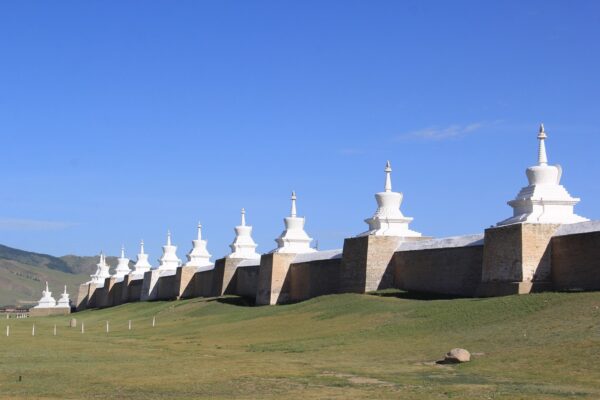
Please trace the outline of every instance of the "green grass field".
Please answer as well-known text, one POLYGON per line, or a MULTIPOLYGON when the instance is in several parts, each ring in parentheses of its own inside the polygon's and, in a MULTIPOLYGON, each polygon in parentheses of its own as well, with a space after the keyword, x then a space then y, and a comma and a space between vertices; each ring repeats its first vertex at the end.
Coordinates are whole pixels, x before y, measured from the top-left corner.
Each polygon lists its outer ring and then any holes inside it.
POLYGON ((0 320, 0 398, 104 399, 177 399, 184 398, 307 399, 390 398, 413 399, 526 399, 600 398, 600 293, 553 293, 486 299, 429 300, 409 298, 405 293, 390 293, 378 295, 343 295, 327 296, 288 306, 248 307, 238 298, 208 299, 130 304, 105 310, 93 310, 62 317, 0 320), (458 365, 438 365, 433 363, 452 347, 463 347, 475 354, 470 363, 458 365), (67 327, 71 316, 78 319, 77 329, 67 327), (5 324, 10 324, 11 336, 5 337, 5 324), (36 326, 36 337, 30 336, 33 322, 36 326), (107 319, 110 323, 110 333, 104 331, 107 319), (80 331, 80 322, 85 322, 85 334, 80 331), (133 329, 128 331, 128 320, 132 320, 133 329), (152 317, 156 315, 156 327, 152 327, 152 317), (59 334, 52 336, 55 323, 59 334))

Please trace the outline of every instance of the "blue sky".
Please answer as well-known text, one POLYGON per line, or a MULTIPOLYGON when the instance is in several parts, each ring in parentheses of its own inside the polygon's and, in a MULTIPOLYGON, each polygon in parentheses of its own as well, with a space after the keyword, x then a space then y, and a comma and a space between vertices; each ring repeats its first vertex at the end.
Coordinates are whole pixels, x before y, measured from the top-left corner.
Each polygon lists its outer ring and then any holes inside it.
POLYGON ((385 160, 392 161, 394 189, 404 192, 403 213, 414 218, 412 229, 437 237, 479 232, 512 214, 506 203, 526 184, 524 169, 536 161, 538 123, 545 122, 550 162, 564 165, 563 183, 572 195, 583 198, 576 211, 587 218, 600 219, 598 176, 600 65, 600 3, 595 1, 206 1, 64 1, 42 2, 7 1, 0 3, 0 182, 0 243, 39 252, 90 255, 101 250, 116 255, 123 242, 132 258, 142 237, 153 260, 157 258, 169 227, 183 259, 200 219, 214 259, 226 254, 243 206, 261 251, 270 251, 288 213, 290 190, 297 190, 299 214, 307 217, 306 228, 323 249, 342 247, 343 238, 363 232, 376 205, 372 194, 383 189, 385 160))

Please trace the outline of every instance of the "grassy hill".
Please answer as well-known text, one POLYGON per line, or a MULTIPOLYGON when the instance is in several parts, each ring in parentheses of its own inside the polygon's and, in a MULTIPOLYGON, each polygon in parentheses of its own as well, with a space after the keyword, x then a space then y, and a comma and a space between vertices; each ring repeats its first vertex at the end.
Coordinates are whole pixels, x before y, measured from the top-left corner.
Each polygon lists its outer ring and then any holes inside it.
POLYGON ((0 332, 10 323, 11 337, 0 336, 0 398, 79 399, 84 398, 153 399, 239 398, 248 399, 346 399, 351 398, 454 399, 600 399, 600 293, 553 293, 485 299, 427 300, 411 298, 406 293, 387 293, 380 296, 358 295, 333 295, 285 306, 248 307, 238 298, 207 299, 129 304, 105 310, 91 310, 65 317, 1 321, 0 332), (438 365, 434 362, 452 347, 463 347, 474 353, 472 362, 459 365, 438 365), (85 332, 67 327, 72 316, 85 323, 85 332), (36 326, 36 337, 30 336, 33 322, 36 326), (58 330, 58 336, 51 335, 55 323, 58 330), (110 324, 110 333, 105 332, 107 319, 110 324), (128 320, 132 320, 133 329, 128 331, 128 320), (153 315, 158 325, 152 327, 153 315))
MULTIPOLYGON (((83 282, 89 280, 89 275, 96 270, 97 258, 68 255, 60 258, 49 255, 25 251, 0 245, 0 306, 11 305, 27 305, 40 299, 45 280, 48 281, 54 297, 58 298, 65 284, 72 299, 76 296, 78 285, 83 282)), ((116 264, 116 257, 106 257, 111 266, 116 264)))

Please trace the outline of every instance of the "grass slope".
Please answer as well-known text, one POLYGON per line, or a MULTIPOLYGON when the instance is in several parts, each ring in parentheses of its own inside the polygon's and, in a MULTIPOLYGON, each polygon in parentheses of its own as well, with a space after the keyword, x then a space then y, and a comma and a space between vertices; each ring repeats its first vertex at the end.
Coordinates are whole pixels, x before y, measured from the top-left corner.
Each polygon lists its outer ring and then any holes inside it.
MULTIPOLYGON (((155 399, 215 398, 276 399, 280 398, 327 399, 369 398, 436 399, 595 399, 600 398, 600 293, 561 294, 551 293, 488 299, 424 300, 409 299, 403 293, 386 296, 352 295, 327 296, 288 306, 245 307, 235 298, 128 304, 110 309, 86 311, 71 316, 85 323, 85 333, 67 327, 70 316, 10 321, 11 337, 0 336, 0 398, 23 398, 72 399, 86 398, 155 399), (476 354, 471 363, 449 366, 432 363, 452 347, 464 347, 476 354), (105 320, 110 320, 110 334, 105 332, 105 320), (58 325, 58 336, 52 336, 53 324, 58 325), (33 322, 36 326, 36 337, 30 336, 33 322), (127 330, 128 320, 132 320, 133 330, 127 330), (150 325, 154 315, 157 322, 156 328, 150 325)), ((4 333, 6 320, 0 320, 0 333, 4 333)))

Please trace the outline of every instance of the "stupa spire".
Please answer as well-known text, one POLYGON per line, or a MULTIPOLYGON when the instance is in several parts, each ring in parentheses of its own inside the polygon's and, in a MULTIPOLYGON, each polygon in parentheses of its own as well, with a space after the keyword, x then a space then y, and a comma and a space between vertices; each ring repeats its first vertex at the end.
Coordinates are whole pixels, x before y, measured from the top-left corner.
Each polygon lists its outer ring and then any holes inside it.
POLYGON ((171 246, 171 235, 170 228, 167 232, 167 244, 165 245, 170 246, 171 246))
POLYGON ((125 258, 125 249, 123 244, 121 247, 121 253, 120 257, 123 258, 125 258))
POLYGON ((547 157, 545 144, 545 140, 547 136, 545 132, 543 123, 541 123, 539 128, 539 132, 537 138, 539 139, 538 158, 538 165, 544 166, 548 165, 548 161, 547 157))
POLYGON ((291 217, 295 217, 297 216, 296 199, 296 195, 295 191, 292 191, 291 200, 291 210, 290 215, 291 217))
POLYGON ((142 239, 140 243, 140 254, 145 254, 144 249, 144 240, 142 239))
POLYGON ((245 210, 243 207, 241 210, 241 226, 246 226, 245 214, 245 210))
POLYGON ((385 186, 384 188, 385 192, 392 192, 391 175, 392 170, 391 165, 389 159, 386 164, 385 171, 386 175, 385 186))
POLYGON ((197 229, 197 240, 202 240, 202 226, 200 222, 198 222, 197 229))

